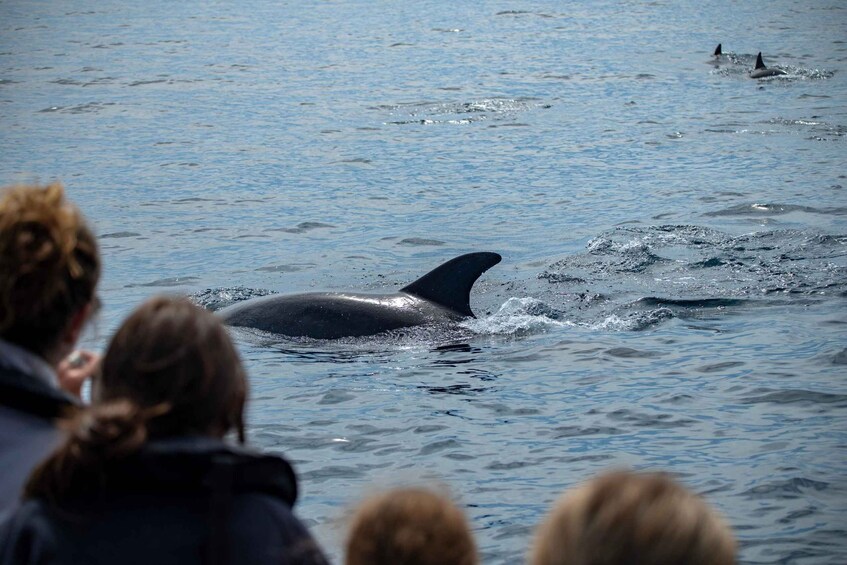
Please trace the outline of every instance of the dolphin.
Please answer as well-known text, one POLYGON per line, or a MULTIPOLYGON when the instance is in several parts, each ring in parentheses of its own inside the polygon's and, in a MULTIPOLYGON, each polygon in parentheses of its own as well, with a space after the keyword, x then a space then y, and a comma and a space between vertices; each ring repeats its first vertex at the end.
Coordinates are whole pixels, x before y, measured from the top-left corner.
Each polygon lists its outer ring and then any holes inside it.
POLYGON ((397 292, 386 294, 374 294, 339 292, 328 293, 320 292, 286 295, 270 295, 247 300, 222 309, 216 312, 227 325, 252 328, 293 337, 307 337, 317 339, 331 339, 372 335, 395 329, 433 323, 455 321, 474 316, 470 306, 470 291, 477 279, 487 270, 501 261, 500 254, 488 252, 476 252, 459 256, 442 264, 397 292))
POLYGON ((716 57, 720 57, 722 54, 722 45, 720 42, 715 49, 713 55, 716 57))
POLYGON ((786 71, 766 67, 763 62, 762 53, 759 51, 754 71, 750 71, 750 78, 756 79, 774 76, 785 75, 786 71))

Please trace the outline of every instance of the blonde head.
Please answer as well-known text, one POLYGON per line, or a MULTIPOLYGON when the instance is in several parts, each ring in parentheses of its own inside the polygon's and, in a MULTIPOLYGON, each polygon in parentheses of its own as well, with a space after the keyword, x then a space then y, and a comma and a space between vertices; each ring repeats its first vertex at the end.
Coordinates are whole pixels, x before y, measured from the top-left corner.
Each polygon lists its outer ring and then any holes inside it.
POLYGON ((40 355, 54 347, 73 316, 94 299, 94 291, 100 275, 100 259, 96 241, 77 208, 65 199, 62 184, 54 183, 43 187, 22 185, 5 188, 0 195, 0 338, 13 342, 40 355))
POLYGON ((663 474, 640 474, 619 471, 602 475, 563 496, 557 501, 538 531, 530 559, 531 565, 730 565, 735 563, 736 542, 728 526, 703 500, 663 474))
POLYGON ((478 562, 474 540, 463 512, 447 497, 422 488, 407 488, 394 490, 367 499, 355 512, 346 546, 346 565, 474 565, 478 562))

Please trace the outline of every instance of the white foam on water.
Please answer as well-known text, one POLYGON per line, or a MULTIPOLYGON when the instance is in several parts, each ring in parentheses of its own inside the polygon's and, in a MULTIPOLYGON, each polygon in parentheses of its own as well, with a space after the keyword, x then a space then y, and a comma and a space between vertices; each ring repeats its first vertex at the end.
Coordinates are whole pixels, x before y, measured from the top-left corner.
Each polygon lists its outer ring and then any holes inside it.
POLYGON ((552 316, 556 315, 556 311, 542 301, 527 297, 522 298, 512 297, 507 300, 496 313, 484 318, 471 319, 464 321, 459 325, 478 334, 489 335, 525 335, 545 332, 553 328, 570 327, 576 327, 572 322, 555 320, 552 316))

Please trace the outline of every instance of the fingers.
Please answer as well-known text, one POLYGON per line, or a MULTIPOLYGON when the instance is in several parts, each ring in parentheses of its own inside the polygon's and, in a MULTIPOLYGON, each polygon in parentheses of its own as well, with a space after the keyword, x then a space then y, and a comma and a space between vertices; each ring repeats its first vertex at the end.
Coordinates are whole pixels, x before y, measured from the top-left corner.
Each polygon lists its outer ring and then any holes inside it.
POLYGON ((60 362, 57 368, 57 375, 60 388, 77 397, 81 396, 82 387, 85 381, 90 378, 99 371, 100 363, 100 356, 94 352, 83 350, 77 350, 60 362))

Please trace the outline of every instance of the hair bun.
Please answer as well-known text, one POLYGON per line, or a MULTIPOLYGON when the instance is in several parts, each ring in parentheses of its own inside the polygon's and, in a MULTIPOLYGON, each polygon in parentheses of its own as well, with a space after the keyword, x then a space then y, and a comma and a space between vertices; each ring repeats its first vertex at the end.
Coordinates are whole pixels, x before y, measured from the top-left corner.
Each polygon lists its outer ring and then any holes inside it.
POLYGON ((16 271, 22 274, 29 274, 44 271, 45 279, 48 274, 55 276, 67 270, 74 279, 81 275, 81 267, 74 256, 81 216, 76 208, 64 199, 64 191, 61 184, 53 183, 41 189, 9 189, 0 202, 0 229, 4 235, 2 242, 4 260, 16 261, 16 271))
POLYGON ((101 460, 110 457, 120 457, 136 451, 147 440, 147 430, 146 423, 151 415, 128 400, 121 399, 105 404, 89 408, 80 415, 69 439, 69 444, 75 447, 80 455, 101 460))

